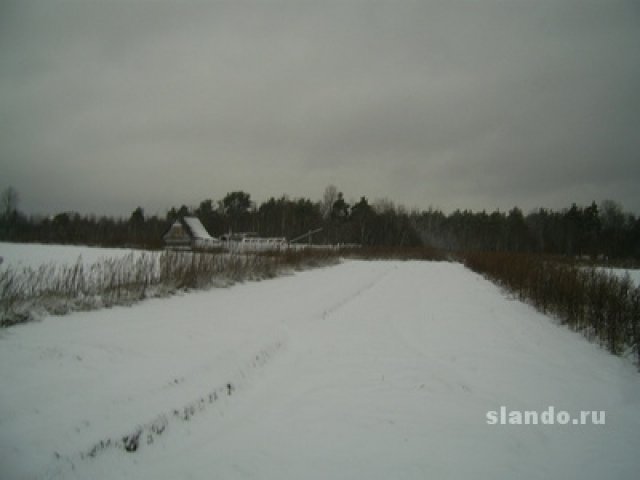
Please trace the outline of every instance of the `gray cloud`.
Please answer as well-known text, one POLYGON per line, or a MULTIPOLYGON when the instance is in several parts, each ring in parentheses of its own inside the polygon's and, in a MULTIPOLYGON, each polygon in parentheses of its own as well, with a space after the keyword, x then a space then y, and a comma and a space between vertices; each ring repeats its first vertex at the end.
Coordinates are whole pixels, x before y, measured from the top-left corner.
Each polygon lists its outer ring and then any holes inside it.
POLYGON ((52 1, 3 3, 0 9, 1 186, 13 185, 20 193, 24 210, 38 212, 72 209, 88 212, 126 214, 139 204, 154 213, 177 203, 193 204, 204 198, 220 198, 231 189, 245 189, 258 199, 285 193, 319 198, 327 183, 335 183, 349 196, 389 197, 408 206, 454 208, 560 207, 611 198, 640 213, 640 100, 637 86, 640 82, 640 9, 635 1, 433 1, 367 2, 354 0, 345 2, 52 1))

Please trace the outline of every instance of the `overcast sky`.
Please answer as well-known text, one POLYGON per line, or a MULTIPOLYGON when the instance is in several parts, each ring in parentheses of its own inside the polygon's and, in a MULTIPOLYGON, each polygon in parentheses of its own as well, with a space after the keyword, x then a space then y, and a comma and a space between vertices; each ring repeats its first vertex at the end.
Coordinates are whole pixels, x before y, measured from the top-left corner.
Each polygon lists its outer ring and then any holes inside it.
POLYGON ((91 1, 0 1, 0 189, 12 185, 20 194, 20 209, 29 213, 49 213, 66 210, 127 216, 138 204, 148 213, 163 213, 171 205, 196 205, 205 198, 220 199, 229 191, 244 189, 257 201, 284 194, 319 200, 327 184, 335 184, 347 199, 366 196, 371 200, 387 197, 410 208, 472 209, 562 207, 613 198, 627 209, 640 214, 640 4, 637 0, 371 1, 91 1))

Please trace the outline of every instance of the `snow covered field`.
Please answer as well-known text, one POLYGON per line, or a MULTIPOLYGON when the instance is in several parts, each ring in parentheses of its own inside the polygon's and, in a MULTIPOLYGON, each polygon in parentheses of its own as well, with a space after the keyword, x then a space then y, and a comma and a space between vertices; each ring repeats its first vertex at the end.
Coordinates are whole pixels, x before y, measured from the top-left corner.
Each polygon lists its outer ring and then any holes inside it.
POLYGON ((618 268, 614 269, 605 269, 605 271, 618 277, 623 278, 628 275, 630 279, 636 286, 640 286, 640 270, 632 269, 625 269, 618 268))
POLYGON ((50 264, 61 265, 74 265, 80 258, 85 265, 90 265, 107 258, 115 259, 124 257, 132 253, 150 253, 141 250, 65 245, 55 245, 27 244, 0 242, 0 256, 3 260, 1 265, 5 267, 10 266, 18 268, 23 267, 28 267, 36 269, 42 265, 50 264))
POLYGON ((523 304, 505 297, 496 286, 456 264, 420 262, 352 262, 262 282, 144 302, 135 306, 57 317, 0 331, 0 478, 154 479, 420 479, 635 478, 640 468, 640 375, 631 363, 613 356, 523 304), (487 425, 487 413, 505 406, 511 410, 595 410, 606 412, 606 425, 487 425))

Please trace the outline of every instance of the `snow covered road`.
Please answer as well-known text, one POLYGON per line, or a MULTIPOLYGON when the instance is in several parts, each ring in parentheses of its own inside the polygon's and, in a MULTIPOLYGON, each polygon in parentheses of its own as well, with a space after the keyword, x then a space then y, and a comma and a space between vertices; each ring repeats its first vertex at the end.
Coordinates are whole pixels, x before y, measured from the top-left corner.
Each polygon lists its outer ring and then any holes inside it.
POLYGON ((640 440, 640 376, 630 363, 612 356, 521 303, 506 298, 495 286, 457 264, 420 262, 349 262, 278 279, 145 302, 136 306, 51 318, 0 332, 0 478, 272 479, 577 478, 634 478, 640 468, 636 450, 640 440), (606 425, 487 425, 487 413, 503 406, 513 410, 605 410, 606 425))

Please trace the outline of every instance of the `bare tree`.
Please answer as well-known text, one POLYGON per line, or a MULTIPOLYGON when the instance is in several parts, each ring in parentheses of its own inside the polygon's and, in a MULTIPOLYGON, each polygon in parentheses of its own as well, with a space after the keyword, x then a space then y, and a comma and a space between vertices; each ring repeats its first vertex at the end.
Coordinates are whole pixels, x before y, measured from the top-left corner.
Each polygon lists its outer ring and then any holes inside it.
POLYGON ((326 187, 323 195, 323 199, 321 203, 321 213, 323 218, 326 219, 330 216, 333 208, 334 203, 338 200, 339 195, 338 190, 335 185, 330 185, 326 187))
POLYGON ((2 193, 1 199, 2 213, 5 218, 9 218, 17 209, 19 198, 17 191, 13 187, 9 186, 2 193))
POLYGON ((621 205, 615 201, 607 199, 603 201, 600 206, 600 214, 602 225, 605 229, 619 229, 623 228, 626 220, 626 216, 621 205))
POLYGON ((375 200, 373 204, 373 208, 377 214, 391 214, 396 212, 396 207, 393 201, 386 197, 384 198, 379 198, 375 200))

